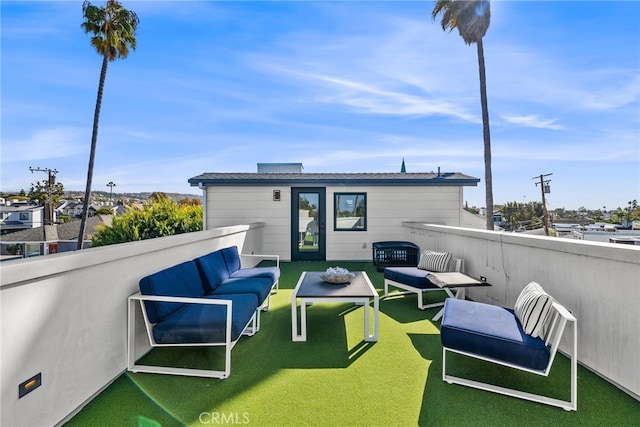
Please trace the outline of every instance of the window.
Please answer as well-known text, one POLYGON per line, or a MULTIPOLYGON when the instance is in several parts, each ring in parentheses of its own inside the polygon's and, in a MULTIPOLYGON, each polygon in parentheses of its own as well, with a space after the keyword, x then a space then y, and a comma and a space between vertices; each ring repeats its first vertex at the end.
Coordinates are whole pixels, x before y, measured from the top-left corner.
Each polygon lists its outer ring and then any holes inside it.
POLYGON ((334 231, 366 231, 366 193, 334 193, 334 231))
POLYGON ((29 219, 29 213, 27 212, 23 212, 19 213, 19 220, 22 221, 28 221, 29 219))

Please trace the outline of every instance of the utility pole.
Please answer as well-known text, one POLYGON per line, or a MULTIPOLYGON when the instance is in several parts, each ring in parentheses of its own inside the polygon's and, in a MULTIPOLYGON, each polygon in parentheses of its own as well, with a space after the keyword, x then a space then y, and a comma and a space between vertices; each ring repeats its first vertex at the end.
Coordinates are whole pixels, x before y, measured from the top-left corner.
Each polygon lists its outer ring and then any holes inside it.
POLYGON ((550 180, 545 180, 545 177, 552 175, 552 173, 547 174, 542 174, 536 177, 531 178, 534 179, 539 179, 539 182, 535 182, 536 187, 539 183, 541 190, 543 210, 543 219, 545 232, 546 236, 549 236, 549 228, 550 228, 549 224, 548 211, 547 211, 545 195, 546 193, 550 193, 550 188, 549 184, 550 180))
POLYGON ((109 188, 110 186, 110 205, 113 206, 112 199, 112 195, 113 187, 117 185, 112 181, 111 181, 107 184, 106 184, 109 188))
POLYGON ((53 187, 55 184, 55 177, 59 170, 46 168, 47 169, 29 167, 29 169, 32 173, 36 171, 43 172, 47 173, 48 177, 47 186, 47 192, 48 196, 47 201, 45 205, 45 225, 53 225, 53 206, 52 195, 53 187))

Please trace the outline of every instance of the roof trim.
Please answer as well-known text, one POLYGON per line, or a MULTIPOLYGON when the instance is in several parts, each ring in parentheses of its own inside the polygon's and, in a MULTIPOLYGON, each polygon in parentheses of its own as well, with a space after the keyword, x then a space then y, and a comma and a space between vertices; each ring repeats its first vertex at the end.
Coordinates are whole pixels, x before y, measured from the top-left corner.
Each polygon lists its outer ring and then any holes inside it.
POLYGON ((205 173, 187 180, 190 185, 202 187, 218 185, 237 186, 247 186, 300 185, 304 186, 315 185, 359 185, 382 186, 477 186, 480 179, 459 173, 329 173, 205 173))

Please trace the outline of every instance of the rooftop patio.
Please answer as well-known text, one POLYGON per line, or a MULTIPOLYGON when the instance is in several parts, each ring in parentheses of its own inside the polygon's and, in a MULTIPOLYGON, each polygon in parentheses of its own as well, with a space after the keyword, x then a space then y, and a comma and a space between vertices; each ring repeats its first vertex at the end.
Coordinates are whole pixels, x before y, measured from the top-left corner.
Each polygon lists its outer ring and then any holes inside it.
MULTIPOLYGON (((231 378, 223 380, 126 373, 126 298, 137 291, 137 281, 144 275, 224 246, 237 245, 245 253, 264 253, 263 224, 244 225, 32 259, 9 261, 2 266, 2 425, 54 425, 68 420, 70 425, 108 424, 173 425, 225 423, 254 423, 260 425, 479 425, 518 424, 629 425, 640 419, 640 378, 636 356, 640 352, 639 309, 640 248, 420 224, 407 223, 398 231, 399 239, 413 241, 423 248, 448 251, 465 260, 466 273, 485 276, 493 287, 469 290, 470 298, 509 307, 529 280, 537 280, 578 318, 578 411, 573 412, 441 382, 442 349, 439 338, 439 323, 430 320, 436 310, 417 311, 414 295, 380 301, 380 340, 376 343, 362 342, 362 308, 346 304, 313 306, 309 311, 307 343, 291 343, 290 295, 302 270, 321 270, 337 264, 353 270, 366 269, 378 291, 382 289, 382 278, 370 262, 282 263, 281 291, 273 298, 271 310, 263 314, 261 331, 253 337, 243 337, 233 351, 231 378), (43 385, 18 400, 17 385, 41 371, 43 385), (85 410, 70 418, 88 402, 85 410)), ((457 368, 501 382, 566 398, 569 364, 563 356, 557 360, 548 380, 460 358, 457 368)), ((185 363, 208 364, 217 361, 215 350, 153 351, 148 357, 185 363)))

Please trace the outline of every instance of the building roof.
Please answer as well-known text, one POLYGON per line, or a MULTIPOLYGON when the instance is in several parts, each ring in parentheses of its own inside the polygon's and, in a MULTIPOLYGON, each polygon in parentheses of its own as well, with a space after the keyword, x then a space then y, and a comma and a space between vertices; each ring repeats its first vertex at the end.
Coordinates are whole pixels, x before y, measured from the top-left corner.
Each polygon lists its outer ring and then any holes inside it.
POLYGON ((23 212, 40 210, 44 210, 44 206, 30 205, 0 205, 0 212, 7 212, 11 213, 16 212, 23 212))
MULTIPOLYGON (((64 223, 53 226, 44 226, 18 231, 0 236, 0 241, 5 242, 36 242, 66 240, 77 240, 79 232, 80 220, 74 220, 69 222, 64 223)), ((87 227, 86 239, 90 239, 92 235, 97 232, 99 225, 103 224, 110 225, 111 221, 111 216, 104 216, 98 215, 87 218, 87 227)))
POLYGON ((285 185, 332 185, 341 184, 381 186, 476 186, 480 179, 457 172, 431 172, 429 173, 204 173, 188 180, 191 186, 229 185, 234 186, 285 185))

